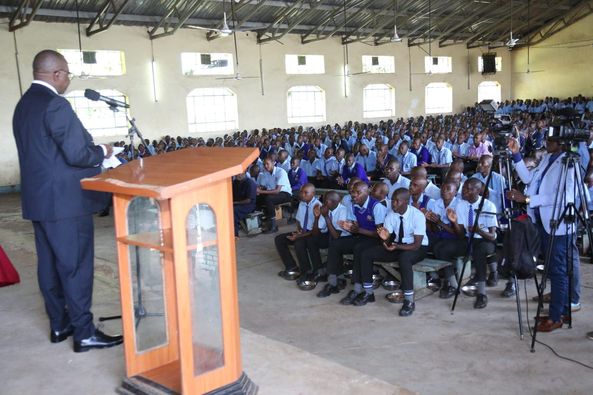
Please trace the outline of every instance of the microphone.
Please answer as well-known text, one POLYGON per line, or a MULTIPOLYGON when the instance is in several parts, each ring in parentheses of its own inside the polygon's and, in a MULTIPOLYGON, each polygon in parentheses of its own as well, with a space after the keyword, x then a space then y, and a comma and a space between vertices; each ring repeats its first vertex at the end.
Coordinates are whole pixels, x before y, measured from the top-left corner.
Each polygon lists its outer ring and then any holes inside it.
POLYGON ((130 107, 127 103, 107 97, 103 96, 98 92, 94 90, 90 89, 85 89, 84 96, 88 99, 94 101, 103 101, 111 107, 119 107, 128 108, 130 107))

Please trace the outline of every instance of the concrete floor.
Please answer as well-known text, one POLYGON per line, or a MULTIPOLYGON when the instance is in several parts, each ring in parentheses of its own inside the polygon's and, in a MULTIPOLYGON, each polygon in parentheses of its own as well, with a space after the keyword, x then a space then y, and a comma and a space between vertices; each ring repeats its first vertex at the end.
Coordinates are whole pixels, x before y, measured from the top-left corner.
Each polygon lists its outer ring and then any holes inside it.
MULTIPOLYGON (((337 304, 341 294, 321 299, 315 297, 315 291, 304 292, 275 274, 282 268, 273 248, 273 235, 260 235, 253 238, 242 238, 237 242, 238 270, 244 371, 260 386, 260 394, 404 394, 414 392, 425 394, 593 394, 593 372, 577 364, 559 359, 542 345, 536 345, 536 353, 529 353, 530 338, 519 340, 515 299, 504 299, 498 296, 504 285, 489 289, 489 306, 479 311, 472 309, 473 298, 460 297, 454 316, 450 312, 451 301, 443 301, 433 294, 417 302, 417 310, 411 318, 396 316, 400 306, 389 304, 383 297, 386 291, 380 289, 376 292, 377 302, 363 307, 343 306, 337 304)), ((0 394, 112 394, 124 375, 123 348, 99 350, 83 354, 72 353, 70 341, 55 345, 48 342, 48 325, 36 280, 35 253, 31 223, 21 220, 18 194, 0 195, 0 242, 21 274, 22 284, 0 289, 0 394)), ((593 341, 586 340, 585 333, 593 329, 593 265, 582 264, 582 310, 574 315, 574 327, 538 335, 538 339, 550 345, 559 353, 593 366, 593 341)), ((95 219, 96 235, 95 285, 93 310, 96 316, 118 314, 119 308, 115 247, 112 217, 95 219)), ((120 322, 114 321, 104 326, 107 333, 120 331, 120 322)), ((535 316, 535 303, 529 303, 529 316, 535 316)), ((528 285, 529 298, 536 294, 531 281, 528 285)), ((285 225, 280 231, 291 229, 285 225)))

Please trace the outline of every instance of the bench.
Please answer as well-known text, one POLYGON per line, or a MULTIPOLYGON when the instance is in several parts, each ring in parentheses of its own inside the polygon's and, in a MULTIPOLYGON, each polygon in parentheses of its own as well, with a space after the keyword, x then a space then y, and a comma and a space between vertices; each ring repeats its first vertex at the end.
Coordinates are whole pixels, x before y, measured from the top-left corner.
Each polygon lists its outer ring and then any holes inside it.
MULTIPOLYGON (((282 220, 283 218, 283 208, 286 208, 292 210, 292 202, 286 202, 275 205, 275 217, 276 221, 282 220)), ((292 213, 291 216, 292 218, 292 213)))

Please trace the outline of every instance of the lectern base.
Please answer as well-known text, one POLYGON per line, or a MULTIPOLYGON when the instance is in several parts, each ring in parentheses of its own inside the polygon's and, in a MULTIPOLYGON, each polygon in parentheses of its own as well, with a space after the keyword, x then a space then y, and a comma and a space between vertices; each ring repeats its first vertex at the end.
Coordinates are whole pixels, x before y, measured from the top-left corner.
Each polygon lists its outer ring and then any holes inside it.
MULTIPOLYGON (((124 379, 121 386, 115 391, 119 394, 124 395, 179 395, 178 393, 142 376, 135 376, 133 377, 124 379)), ((206 395, 255 395, 258 391, 257 385, 251 381, 249 377, 244 372, 238 380, 223 387, 207 393, 206 395)))

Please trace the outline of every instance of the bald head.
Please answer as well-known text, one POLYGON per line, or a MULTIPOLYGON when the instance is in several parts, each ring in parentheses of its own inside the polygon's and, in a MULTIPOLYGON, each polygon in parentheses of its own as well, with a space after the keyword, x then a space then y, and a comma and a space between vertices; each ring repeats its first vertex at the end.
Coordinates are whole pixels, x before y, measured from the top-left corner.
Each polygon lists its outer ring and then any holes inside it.
POLYGON ((425 167, 421 166, 415 166, 411 171, 410 176, 413 178, 427 178, 427 171, 425 167))
POLYGON ((44 81, 56 89, 58 93, 63 94, 67 89, 70 83, 68 63, 64 57, 59 53, 53 50, 43 50, 36 55, 33 62, 33 76, 35 80, 44 81))

